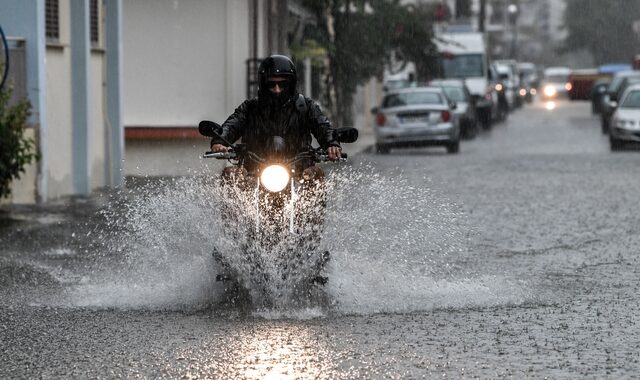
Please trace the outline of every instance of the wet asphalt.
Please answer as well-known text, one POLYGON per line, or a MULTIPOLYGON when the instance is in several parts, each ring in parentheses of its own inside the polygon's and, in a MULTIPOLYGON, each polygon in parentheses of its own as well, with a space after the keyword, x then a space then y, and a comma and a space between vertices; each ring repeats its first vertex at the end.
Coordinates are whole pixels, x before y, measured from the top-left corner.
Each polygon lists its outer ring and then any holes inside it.
MULTIPOLYGON (((135 188, 162 188, 167 182, 129 178, 127 195, 116 195, 106 190, 88 198, 62 199, 47 205, 2 207, 0 222, 0 378, 202 378, 222 379, 497 378, 637 378, 640 367, 640 260, 640 205, 636 198, 640 187, 640 148, 633 147, 613 154, 587 102, 564 103, 549 112, 539 103, 528 105, 474 140, 463 141, 459 155, 448 155, 443 148, 393 150, 386 156, 366 150, 350 159, 356 173, 390 180, 380 182, 364 179, 360 187, 373 201, 350 199, 333 220, 341 221, 326 231, 326 240, 336 239, 326 294, 328 302, 304 308, 258 310, 218 302, 204 259, 197 247, 208 244, 205 236, 190 233, 190 229, 162 228, 131 238, 125 224, 114 223, 109 215, 136 215, 145 203, 135 188), (138 278, 128 269, 142 260, 131 260, 131 251, 142 252, 154 241, 181 241, 191 256, 180 256, 181 272, 159 271, 160 275, 138 278), (166 285, 187 272, 186 287, 166 285)), ((177 209, 197 215, 184 198, 154 206, 156 220, 190 227, 191 219, 179 217, 177 209)), ((165 246, 149 248, 170 256, 177 251, 165 246)), ((144 274, 157 269, 146 265, 144 274)))

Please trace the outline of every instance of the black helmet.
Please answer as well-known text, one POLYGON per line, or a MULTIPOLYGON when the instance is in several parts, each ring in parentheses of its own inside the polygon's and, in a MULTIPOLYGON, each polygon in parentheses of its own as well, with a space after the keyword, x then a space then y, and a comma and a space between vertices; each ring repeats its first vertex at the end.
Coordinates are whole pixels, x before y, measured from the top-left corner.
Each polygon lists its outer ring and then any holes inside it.
POLYGON ((287 89, 287 95, 292 96, 296 94, 297 78, 297 72, 294 64, 291 59, 283 55, 271 55, 262 61, 258 69, 259 83, 259 93, 268 93, 269 89, 267 83, 268 79, 273 76, 281 76, 289 78, 289 85, 287 89))

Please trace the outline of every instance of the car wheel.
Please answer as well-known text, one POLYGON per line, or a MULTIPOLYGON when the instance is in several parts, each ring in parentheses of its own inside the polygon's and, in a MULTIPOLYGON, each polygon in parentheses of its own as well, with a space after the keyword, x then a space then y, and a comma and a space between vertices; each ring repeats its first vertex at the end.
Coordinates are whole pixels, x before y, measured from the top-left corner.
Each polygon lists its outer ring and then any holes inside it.
POLYGON ((613 151, 617 151, 621 149, 622 147, 622 141, 619 140, 609 135, 610 146, 610 150, 613 151))
POLYGON ((381 144, 376 144, 376 153, 383 154, 388 154, 390 150, 388 146, 381 144))
POLYGON ((479 133, 478 128, 478 124, 476 120, 467 120, 465 127, 466 132, 464 136, 468 139, 474 139, 478 134, 479 133))
POLYGON ((452 154, 457 154, 459 151, 460 142, 459 141, 455 141, 446 145, 447 153, 452 154))
POLYGON ((601 128, 602 134, 607 134, 609 131, 609 124, 607 119, 605 118, 607 117, 602 116, 601 121, 601 128))

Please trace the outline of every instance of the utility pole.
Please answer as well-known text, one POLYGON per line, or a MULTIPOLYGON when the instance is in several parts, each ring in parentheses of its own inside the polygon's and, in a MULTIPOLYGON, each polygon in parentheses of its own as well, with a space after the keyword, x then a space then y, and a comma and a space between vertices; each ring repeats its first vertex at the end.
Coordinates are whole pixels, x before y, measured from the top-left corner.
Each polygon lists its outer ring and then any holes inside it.
POLYGON ((479 7, 479 13, 478 28, 480 32, 485 32, 486 11, 486 0, 480 0, 479 7))

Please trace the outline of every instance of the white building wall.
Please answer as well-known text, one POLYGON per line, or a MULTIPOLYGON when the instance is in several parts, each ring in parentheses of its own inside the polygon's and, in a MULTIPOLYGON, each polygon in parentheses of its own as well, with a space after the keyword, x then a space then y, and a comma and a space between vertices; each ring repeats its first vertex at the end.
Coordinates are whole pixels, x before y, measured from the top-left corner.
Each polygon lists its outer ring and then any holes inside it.
MULTIPOLYGON (((246 97, 246 62, 250 54, 250 18, 249 0, 222 0, 212 1, 190 0, 125 0, 123 4, 123 27, 124 85, 123 98, 125 127, 196 127, 200 120, 207 119, 222 123, 246 97)), ((125 175, 185 175, 202 164, 198 158, 209 145, 207 139, 197 138, 184 140, 128 139, 125 144, 125 175)))
MULTIPOLYGON (((73 193, 72 130, 72 75, 70 26, 70 0, 61 0, 59 4, 60 10, 60 45, 48 45, 46 53, 46 73, 47 89, 46 98, 48 106, 47 111, 47 120, 50 132, 46 142, 49 154, 49 167, 48 176, 49 180, 48 199, 56 198, 73 193)), ((103 51, 97 50, 92 53, 91 60, 90 108, 91 136, 90 146, 91 188, 94 189, 105 186, 108 182, 105 169, 107 131, 105 121, 104 65, 105 59, 103 51)))
POLYGON ((46 95, 47 109, 47 121, 49 128, 49 134, 45 142, 49 156, 49 164, 48 179, 49 185, 47 198, 56 198, 73 192, 72 163, 72 107, 71 69, 70 6, 70 0, 60 0, 59 5, 59 45, 47 45, 45 66, 47 87, 46 95))
POLYGON ((124 126, 194 126, 202 119, 221 120, 232 110, 232 104, 241 102, 244 85, 244 61, 248 56, 248 1, 229 0, 217 1, 185 0, 125 0, 123 16, 124 86, 124 126))

